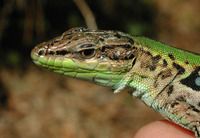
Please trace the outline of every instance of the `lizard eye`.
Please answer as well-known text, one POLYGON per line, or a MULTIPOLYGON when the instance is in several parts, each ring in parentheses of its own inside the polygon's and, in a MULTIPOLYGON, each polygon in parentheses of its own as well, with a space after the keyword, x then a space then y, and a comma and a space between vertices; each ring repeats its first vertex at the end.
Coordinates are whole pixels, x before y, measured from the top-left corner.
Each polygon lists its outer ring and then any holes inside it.
POLYGON ((86 59, 94 57, 96 53, 95 49, 86 49, 81 51, 80 50, 80 54, 82 58, 86 58, 86 59))

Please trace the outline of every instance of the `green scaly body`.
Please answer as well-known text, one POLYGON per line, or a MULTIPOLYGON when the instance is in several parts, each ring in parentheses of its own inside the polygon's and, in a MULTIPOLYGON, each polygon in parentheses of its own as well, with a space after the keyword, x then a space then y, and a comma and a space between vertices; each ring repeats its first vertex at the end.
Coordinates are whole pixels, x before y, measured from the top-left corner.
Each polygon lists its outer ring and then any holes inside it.
POLYGON ((83 28, 74 28, 51 40, 38 45, 31 51, 31 57, 36 64, 46 69, 72 77, 85 80, 99 85, 112 87, 115 91, 115 93, 127 88, 128 88, 130 94, 134 97, 140 98, 144 103, 169 120, 186 128, 195 132, 196 137, 200 137, 200 55, 171 47, 165 44, 142 37, 136 37, 116 31, 107 31, 91 30, 83 28))

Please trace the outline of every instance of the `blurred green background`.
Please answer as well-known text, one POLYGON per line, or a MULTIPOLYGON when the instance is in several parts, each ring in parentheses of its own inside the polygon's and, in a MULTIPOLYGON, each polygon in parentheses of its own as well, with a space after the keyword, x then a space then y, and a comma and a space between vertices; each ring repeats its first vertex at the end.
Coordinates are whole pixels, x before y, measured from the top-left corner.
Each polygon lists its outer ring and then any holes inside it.
MULTIPOLYGON (((132 98, 125 92, 114 95, 110 89, 98 86, 39 69, 32 62, 29 55, 32 48, 39 43, 53 38, 61 34, 65 31, 73 27, 86 27, 85 21, 80 11, 72 0, 5 0, 1 0, 0 3, 0 98, 0 138, 25 137, 41 137, 94 138, 106 138, 110 137, 119 138, 128 138, 133 136, 139 128, 148 123, 162 118, 138 100, 132 98)), ((179 0, 115 0, 86 0, 94 15, 99 29, 106 30, 118 30, 135 35, 141 35, 170 44, 176 47, 200 53, 200 0, 194 0, 187 1, 179 0)))

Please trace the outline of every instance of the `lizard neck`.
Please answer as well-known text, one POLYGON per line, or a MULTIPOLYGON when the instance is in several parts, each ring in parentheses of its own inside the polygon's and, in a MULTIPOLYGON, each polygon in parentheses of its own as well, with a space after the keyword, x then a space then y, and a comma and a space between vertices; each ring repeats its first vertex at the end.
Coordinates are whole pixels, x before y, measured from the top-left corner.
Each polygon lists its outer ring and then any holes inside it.
POLYGON ((151 106, 153 102, 164 89, 171 84, 173 80, 180 81, 188 76, 193 72, 199 68, 199 61, 191 61, 190 57, 194 56, 198 56, 200 55, 195 55, 191 53, 187 53, 189 54, 189 56, 185 55, 185 58, 180 58, 176 56, 181 54, 177 52, 182 52, 181 50, 174 48, 170 47, 170 51, 166 52, 158 46, 156 45, 162 45, 162 43, 152 41, 146 38, 141 38, 135 37, 137 38, 132 38, 137 41, 140 42, 141 48, 139 51, 138 56, 135 60, 131 70, 129 71, 121 81, 115 88, 116 88, 115 92, 119 92, 121 90, 125 88, 131 88, 131 94, 133 97, 137 97, 144 101, 148 106, 151 106), (193 63, 189 64, 189 62, 190 61, 193 63), (142 40, 145 39, 146 41, 142 40))

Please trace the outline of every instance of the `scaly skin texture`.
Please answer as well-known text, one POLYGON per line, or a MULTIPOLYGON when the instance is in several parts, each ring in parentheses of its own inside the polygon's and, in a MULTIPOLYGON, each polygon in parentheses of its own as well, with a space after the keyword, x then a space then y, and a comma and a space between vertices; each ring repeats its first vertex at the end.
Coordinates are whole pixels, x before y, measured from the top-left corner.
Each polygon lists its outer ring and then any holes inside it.
POLYGON ((72 77, 85 80, 99 85, 112 87, 117 93, 123 89, 128 88, 130 94, 134 97, 140 98, 144 103, 169 120, 174 122, 179 125, 195 132, 196 137, 200 137, 200 55, 171 47, 165 44, 148 39, 149 38, 131 36, 118 31, 107 31, 91 30, 83 28, 74 28, 65 32, 61 36, 57 37, 50 41, 39 44, 32 50, 31 55, 32 58, 35 63, 43 68, 72 77))

